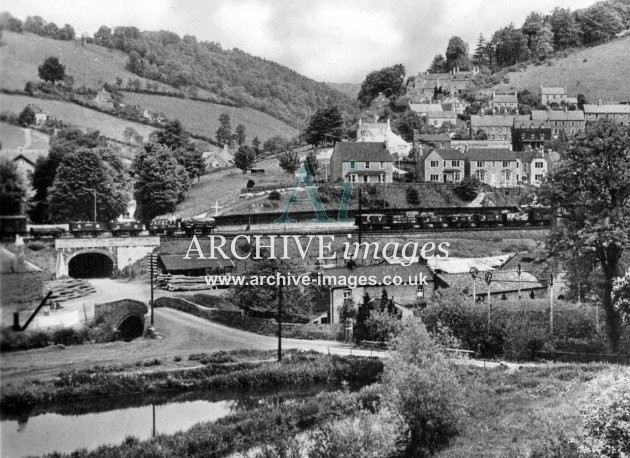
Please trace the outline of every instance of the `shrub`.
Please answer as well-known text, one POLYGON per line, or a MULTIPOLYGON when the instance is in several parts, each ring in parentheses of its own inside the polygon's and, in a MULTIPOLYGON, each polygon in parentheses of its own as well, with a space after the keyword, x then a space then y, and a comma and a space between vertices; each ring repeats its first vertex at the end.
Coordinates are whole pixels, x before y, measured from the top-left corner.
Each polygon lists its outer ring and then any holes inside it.
POLYGON ((87 330, 85 329, 64 328, 54 331, 52 337, 53 344, 72 345, 78 345, 84 343, 87 339, 87 330))
POLYGON ((33 251, 39 251, 45 248, 45 244, 41 242, 35 241, 36 242, 31 242, 27 245, 30 250, 33 251))
POLYGON ((255 184, 254 180, 250 179, 249 179, 246 186, 247 189, 253 188, 255 185, 255 184))
POLYGON ((417 205, 419 202, 419 194, 417 189, 411 186, 406 188, 406 199, 409 204, 413 205, 417 205))
POLYGON ((612 394, 610 401, 604 405, 596 407, 586 414, 585 423, 586 430, 590 440, 591 448, 598 456, 611 457, 615 457, 630 456, 630 394, 626 386, 612 394))
POLYGON ((477 189, 479 185, 479 181, 474 178, 465 178, 455 186, 453 190, 456 195, 465 201, 472 201, 477 195, 477 189))
POLYGON ((406 321, 403 329, 393 343, 395 350, 386 363, 383 377, 384 393, 384 405, 390 407, 396 412, 401 414, 409 428, 410 435, 406 450, 406 456, 422 457, 432 454, 447 444, 459 431, 465 416, 464 389, 459 383, 448 361, 444 356, 439 345, 433 341, 420 319, 415 318, 406 321))
POLYGON ((280 192, 276 190, 272 191, 271 191, 268 197, 269 200, 280 200, 281 196, 280 192))

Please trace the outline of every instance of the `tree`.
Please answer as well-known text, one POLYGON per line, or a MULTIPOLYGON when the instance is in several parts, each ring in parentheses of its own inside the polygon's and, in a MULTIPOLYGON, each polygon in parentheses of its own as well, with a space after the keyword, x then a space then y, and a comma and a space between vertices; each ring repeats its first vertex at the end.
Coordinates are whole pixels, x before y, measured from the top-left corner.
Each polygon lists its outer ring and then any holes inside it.
POLYGON ((304 138, 306 142, 312 145, 317 146, 324 143, 335 142, 340 140, 342 136, 343 121, 341 115, 337 106, 333 106, 326 108, 317 110, 311 117, 308 125, 304 133, 304 138))
POLYGON ((514 28, 512 23, 509 26, 499 30, 493 35, 492 44, 495 50, 495 58, 499 66, 508 66, 520 62, 526 61, 529 57, 529 50, 527 44, 527 37, 521 31, 514 28))
POLYGON ((182 165, 186 170, 190 179, 197 178, 205 172, 205 163, 202 157, 202 152, 198 150, 190 139, 190 133, 185 130, 179 120, 175 120, 168 123, 165 129, 161 131, 157 131, 155 135, 155 142, 169 148, 180 165, 182 165))
POLYGON ((272 154, 276 154, 282 152, 286 150, 290 147, 290 140, 277 135, 270 138, 264 142, 263 146, 263 150, 272 154))
POLYGON ((400 135, 405 141, 409 142, 413 142, 414 136, 414 131, 421 129, 422 125, 423 125, 421 117, 416 113, 410 110, 407 110, 400 116, 394 122, 392 127, 394 131, 400 135))
POLYGON ((446 70, 449 71, 457 67, 466 70, 470 67, 470 62, 468 56, 468 45, 464 40, 457 36, 452 36, 449 40, 445 54, 446 60, 446 70))
POLYGON ((583 10, 580 10, 576 16, 577 24, 581 30, 584 44, 594 44, 606 42, 615 37, 625 27, 623 19, 618 12, 608 4, 604 2, 599 2, 583 10))
POLYGON ((22 21, 14 17, 8 12, 0 13, 0 30, 7 30, 12 31, 18 33, 22 33, 23 27, 22 21))
POLYGON ((630 223, 630 127, 620 125, 609 119, 601 119, 587 130, 586 134, 570 143, 566 152, 562 153, 560 162, 548 175, 539 192, 540 201, 552 207, 563 223, 553 228, 548 244, 551 255, 560 259, 595 257, 596 267, 603 276, 598 291, 606 317, 609 345, 612 352, 618 352, 620 335, 620 315, 613 302, 613 289, 614 279, 621 274, 621 265, 623 252, 630 244, 630 234, 627 229, 630 223))
POLYGON ((319 168, 319 163, 317 159, 316 155, 314 151, 310 151, 305 159, 306 168, 307 167, 310 173, 314 178, 317 174, 317 172, 319 168))
POLYGON ((219 121, 220 125, 215 134, 216 136, 217 142, 221 145, 229 144, 232 134, 231 127, 231 123, 230 116, 226 113, 222 113, 219 117, 219 121))
POLYGON ((109 221, 115 219, 126 210, 129 198, 125 183, 121 183, 120 179, 115 177, 117 171, 104 161, 98 151, 94 149, 83 148, 64 156, 58 168, 54 182, 48 193, 48 205, 51 218, 56 222, 64 222, 82 220, 93 220, 94 199, 92 190, 96 190, 97 212, 100 221, 109 221))
POLYGON ((367 322, 370 317, 371 307, 371 299, 369 293, 366 291, 363 297, 363 302, 359 305, 356 317, 356 322, 353 333, 356 342, 359 343, 364 340, 371 340, 367 326, 367 322))
POLYGON ((443 73, 447 71, 447 67, 446 60, 442 54, 436 54, 434 57, 430 66, 427 70, 427 72, 432 74, 443 73))
POLYGON ((132 138, 136 138, 134 137, 139 133, 133 127, 129 126, 127 126, 123 132, 123 136, 128 144, 130 142, 132 138))
POLYGON ((298 153, 294 151, 286 151, 279 156, 279 164, 282 169, 287 173, 292 174, 299 168, 300 164, 300 158, 298 153))
POLYGON ((403 84, 405 77, 405 67, 401 63, 393 66, 384 68, 380 70, 369 73, 361 86, 357 99, 362 106, 369 106, 371 101, 382 92, 386 96, 397 95, 401 93, 403 84))
POLYGON ((587 104, 588 104, 588 102, 586 98, 583 94, 579 93, 577 95, 577 103, 578 109, 583 110, 584 105, 587 104))
POLYGON ((487 43, 482 33, 480 35, 472 58, 472 62, 476 65, 482 67, 482 66, 489 67, 490 65, 490 60, 487 53, 487 43))
POLYGON ((63 40, 69 41, 74 39, 76 35, 76 34, 72 26, 68 24, 65 24, 63 28, 61 28, 58 32, 58 39, 63 40))
POLYGON ((536 12, 532 12, 528 16, 525 21, 521 30, 523 34, 527 36, 528 42, 528 46, 533 56, 539 59, 545 58, 553 52, 553 33, 550 27, 545 21, 542 15, 536 12))
POLYGON ((236 136, 236 140, 239 146, 241 146, 245 144, 246 140, 246 127, 242 124, 238 124, 236 127, 235 132, 236 136))
POLYGON ((250 146, 242 145, 237 151, 234 156, 234 162, 235 166, 243 171, 243 173, 252 168, 256 157, 254 150, 250 146))
POLYGON ((613 305, 617 311, 618 310, 622 317, 626 319, 630 318, 630 268, 623 277, 622 275, 616 279, 613 286, 613 305))
POLYGON ((18 120, 19 124, 25 127, 29 126, 30 125, 35 124, 35 113, 33 109, 32 109, 30 105, 27 105, 20 114, 18 118, 18 120))
POLYGON ((33 33, 39 35, 45 35, 45 21, 39 16, 28 16, 25 21, 23 28, 25 32, 33 33))
POLYGON ((571 47, 579 46, 581 42, 581 32, 576 22, 574 14, 572 14, 570 10, 556 7, 551 15, 549 20, 553 37, 554 47, 557 49, 565 49, 571 47))
POLYGON ((146 143, 140 153, 136 155, 132 167, 133 173, 136 180, 134 186, 134 194, 137 205, 136 216, 144 222, 148 222, 157 216, 174 211, 177 204, 183 200, 189 187, 189 179, 186 171, 173 156, 172 151, 166 146, 156 143, 146 143))
POLYGON ((19 171, 16 163, 5 158, 0 158, 0 206, 3 215, 24 215, 27 208, 27 203, 30 196, 30 189, 24 174, 19 171))
POLYGON ((261 143, 261 142, 258 136, 255 136, 252 141, 252 146, 256 151, 258 153, 260 149, 261 143))
POLYGON ((384 290, 383 288, 379 304, 380 309, 381 313, 385 311, 389 303, 388 294, 385 288, 384 290))
POLYGON ((57 81, 63 80, 65 75, 65 66, 60 63, 58 57, 48 57, 43 64, 38 67, 38 73, 40 78, 45 81, 49 81, 53 84, 57 81))

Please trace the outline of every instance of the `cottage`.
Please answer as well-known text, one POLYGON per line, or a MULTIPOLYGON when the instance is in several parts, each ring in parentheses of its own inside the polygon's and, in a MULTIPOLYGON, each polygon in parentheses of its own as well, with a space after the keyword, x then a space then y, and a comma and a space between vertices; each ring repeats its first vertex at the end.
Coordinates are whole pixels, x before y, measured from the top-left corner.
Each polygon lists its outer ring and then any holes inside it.
POLYGON ((386 148, 386 143, 362 142, 338 142, 335 146, 332 153, 330 163, 331 176, 332 180, 340 180, 355 183, 389 183, 393 181, 393 158, 386 148))
POLYGON ((464 179, 465 175, 465 170, 466 156, 456 149, 435 149, 428 152, 424 157, 422 161, 424 166, 424 181, 449 183, 458 182, 464 179))
POLYGON ((114 109, 113 101, 112 97, 110 93, 104 89, 101 89, 94 98, 94 102, 100 107, 106 109, 114 109))
POLYGON ((630 126, 630 104, 603 104, 601 98, 597 104, 584 104, 584 112, 586 121, 590 123, 596 121, 601 118, 608 118, 613 120, 623 126, 630 126))
POLYGON ((407 95, 413 100, 420 98, 429 98, 434 96, 436 92, 453 96, 461 93, 470 88, 475 77, 479 72, 479 67, 474 67, 472 71, 460 71, 458 66, 448 73, 420 73, 415 77, 414 81, 407 86, 407 95))
POLYGON ((458 115, 463 115, 468 104, 457 97, 450 96, 445 98, 441 101, 443 111, 454 111, 458 115))
POLYGON ((459 150, 463 152, 470 149, 481 148, 488 148, 511 149, 512 145, 509 141, 503 140, 467 140, 451 139, 451 147, 459 150))
POLYGON ((390 154, 400 157, 404 157, 408 156, 411 149, 411 145, 391 130, 389 118, 386 123, 363 123, 362 119, 360 119, 357 131, 357 142, 362 142, 385 143, 390 154))
POLYGON ((438 103, 409 103, 409 109, 420 116, 426 116, 428 112, 434 112, 443 111, 442 105, 438 103))
POLYGON ((560 106, 559 105, 564 102, 566 105, 567 99, 567 94, 566 87, 544 87, 542 83, 540 84, 541 100, 541 105, 550 107, 554 105, 560 106))
POLYGON ((426 119, 426 123, 434 127, 438 128, 442 127, 444 123, 450 123, 455 126, 457 118, 455 113, 452 111, 441 111, 431 111, 427 112, 426 119))
POLYGON ((235 268, 234 262, 230 260, 205 258, 197 258, 185 259, 180 255, 158 255, 157 265, 158 271, 163 274, 194 276, 215 275, 224 275, 232 273, 235 268))
POLYGON ((521 178, 522 182, 535 186, 539 186, 549 170, 549 161, 545 154, 540 150, 529 149, 519 153, 517 153, 517 158, 520 160, 522 168, 522 174, 521 178))
POLYGON ((521 272, 520 276, 514 271, 510 271, 500 270, 491 272, 492 278, 489 286, 481 277, 474 281, 469 273, 455 274, 448 274, 440 273, 435 275, 435 285, 436 289, 445 288, 451 288, 467 296, 472 297, 474 292, 476 301, 486 301, 489 289, 491 301, 513 299, 517 299, 520 288, 522 298, 531 297, 539 297, 546 293, 547 288, 531 274, 527 272, 521 272))
POLYGON ((380 110, 388 106, 389 106, 390 102, 389 98, 385 96, 382 92, 379 92, 378 96, 375 97, 370 103, 370 109, 376 111, 380 110))
POLYGON ((513 124, 514 116, 510 115, 484 115, 483 112, 479 115, 471 115, 471 135, 474 137, 480 137, 484 132, 487 140, 501 140, 511 142, 512 139, 511 134, 513 124))
POLYGON ((537 149, 543 147, 545 143, 551 140, 552 136, 552 131, 547 122, 540 120, 533 120, 530 114, 529 115, 515 116, 513 128, 513 147, 515 151, 523 151, 527 149, 537 149))
POLYGON ((493 112, 500 113, 516 113, 518 109, 518 100, 516 91, 503 93, 498 93, 493 91, 492 95, 491 106, 493 112))
POLYGON ((327 283, 329 287, 329 302, 330 324, 339 323, 339 311, 346 301, 351 301, 356 307, 363 302, 363 296, 367 293, 373 299, 379 299, 384 289, 395 305, 406 306, 411 306, 419 303, 423 303, 432 296, 434 289, 434 283, 433 276, 425 265, 419 264, 413 264, 409 266, 395 265, 385 263, 376 265, 364 266, 357 266, 351 269, 347 267, 322 270, 318 275, 326 276, 327 283), (350 286, 362 277, 372 280, 369 285, 358 285, 354 288, 350 286), (403 281, 398 285, 390 284, 396 275, 403 281))
POLYGON ((479 148, 467 151, 466 156, 470 162, 470 175, 476 178, 480 181, 494 187, 515 187, 522 177, 522 167, 514 152, 508 149, 483 149, 479 148))
POLYGON ((37 159, 48 155, 49 145, 49 137, 35 130, 21 128, 5 123, 0 123, 0 137, 1 141, 0 150, 0 157, 15 162, 19 171, 27 177, 33 173, 37 159))

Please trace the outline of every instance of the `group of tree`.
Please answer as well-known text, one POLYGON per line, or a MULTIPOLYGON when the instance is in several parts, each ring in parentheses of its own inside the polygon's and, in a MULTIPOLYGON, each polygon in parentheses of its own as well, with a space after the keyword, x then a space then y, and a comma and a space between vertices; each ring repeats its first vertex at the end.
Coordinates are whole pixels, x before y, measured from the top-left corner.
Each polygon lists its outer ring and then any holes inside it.
POLYGON ((75 32, 72 26, 66 24, 61 28, 57 26, 54 22, 47 22, 39 16, 28 16, 24 22, 14 17, 9 12, 4 12, 0 14, 0 30, 7 30, 19 33, 28 32, 42 36, 58 40, 73 40, 75 37, 75 32))
POLYGON ((334 144, 336 141, 340 141, 343 135, 343 120, 339 109, 336 105, 332 105, 325 108, 318 109, 310 118, 308 125, 303 133, 304 142, 317 147, 326 144, 334 144))
POLYGON ((28 207, 29 200, 31 196, 30 185, 24 174, 20 172, 16 163, 5 158, 0 158, 0 207, 3 215, 24 215, 28 207))
POLYGON ((373 301, 367 292, 363 295, 362 302, 358 307, 356 314, 355 325, 353 329, 353 334, 357 343, 365 341, 387 342, 390 337, 398 332, 402 326, 401 317, 396 308, 393 300, 388 297, 387 291, 383 289, 379 301, 373 301))
POLYGON ((175 120, 168 123, 164 129, 154 132, 150 140, 158 144, 169 148, 178 164, 184 167, 190 180, 198 179, 205 171, 205 163, 202 157, 202 152, 191 140, 190 133, 185 130, 179 120, 175 120))
POLYGON ((246 131, 246 127, 242 124, 238 124, 232 133, 231 117, 226 113, 222 113, 219 117, 219 127, 215 133, 215 137, 217 141, 221 146, 226 145, 230 146, 233 145, 241 146, 245 145, 247 136, 246 131))
POLYGON ((402 93, 404 89, 403 85, 406 71, 404 65, 398 64, 390 67, 386 67, 368 74, 362 83, 357 98, 361 106, 365 107, 369 106, 371 101, 381 93, 387 97, 396 96, 402 93))

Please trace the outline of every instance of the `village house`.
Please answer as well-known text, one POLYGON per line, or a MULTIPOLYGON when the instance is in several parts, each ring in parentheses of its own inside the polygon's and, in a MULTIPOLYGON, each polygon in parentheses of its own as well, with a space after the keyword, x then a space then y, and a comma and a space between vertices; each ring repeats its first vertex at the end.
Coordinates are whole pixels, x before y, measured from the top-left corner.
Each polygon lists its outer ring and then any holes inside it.
POLYGON ((552 129, 547 122, 540 120, 533 121, 531 115, 520 115, 514 117, 513 132, 513 149, 516 151, 523 151, 529 149, 537 149, 544 146, 545 142, 551 141, 552 135, 552 129))
POLYGON ((482 131, 487 136, 486 140, 499 140, 506 141, 511 143, 511 135, 513 124, 514 116, 510 115, 485 115, 482 110, 481 114, 471 116, 471 135, 474 137, 480 136, 482 131))
POLYGON ((522 169, 521 176, 521 182, 534 186, 539 186, 549 170, 549 162, 548 158, 542 150, 538 149, 529 149, 515 154, 520 161, 522 169))
POLYGON ((468 104, 461 100, 457 97, 449 96, 444 98, 441 102, 443 111, 454 111, 458 115, 463 115, 468 104))
POLYGON ((479 67, 475 66, 471 71, 460 71, 459 66, 452 70, 451 74, 451 78, 449 86, 449 92, 451 96, 461 94, 468 89, 469 89, 474 78, 479 72, 479 67))
POLYGON ((49 137, 35 130, 23 128, 0 122, 0 137, 1 141, 0 150, 0 158, 4 158, 15 163, 19 172, 26 177, 30 177, 34 170, 38 157, 47 157, 49 150, 49 137))
POLYGON ((493 91, 492 95, 491 106, 494 113, 516 113, 518 109, 518 100, 516 91, 503 93, 498 93, 493 91))
POLYGON ((566 87, 544 87, 542 83, 540 84, 541 100, 541 105, 550 107, 554 105, 558 106, 562 103, 567 103, 567 94, 566 87))
POLYGON ((514 152, 508 149, 481 149, 477 148, 466 151, 466 157, 470 163, 470 176, 477 178, 480 181, 494 187, 516 187, 522 176, 522 167, 519 160, 514 152))
POLYGON ((442 111, 443 109, 442 105, 438 103, 409 103, 409 109, 413 112, 417 114, 422 117, 427 115, 428 112, 435 112, 442 111))
POLYGON ((374 111, 377 111, 389 106, 390 102, 389 98, 385 96, 382 92, 379 92, 378 96, 375 97, 370 103, 370 109, 374 111))
POLYGON ((514 271, 505 271, 501 270, 492 272, 492 279, 489 286, 482 277, 474 280, 469 273, 451 274, 439 273, 434 276, 436 289, 447 288, 451 288, 467 296, 472 298, 474 292, 476 297, 475 301, 482 302, 487 301, 488 293, 488 289, 490 292, 490 299, 492 303, 501 300, 518 299, 519 287, 521 294, 521 298, 538 298, 543 297, 548 288, 540 282, 531 274, 527 272, 521 272, 519 282, 519 275, 514 271))
POLYGON ((460 94, 470 88, 475 76, 479 73, 479 67, 474 67, 472 71, 460 71, 458 66, 449 73, 419 73, 407 87, 407 94, 412 101, 433 97, 437 93, 447 94, 453 96, 460 94))
POLYGON ((586 121, 590 123, 596 121, 601 118, 608 118, 613 120, 623 126, 630 126, 630 104, 603 104, 601 98, 597 104, 584 104, 584 112, 586 121))
POLYGON ((346 301, 351 301, 356 307, 363 302, 363 298, 366 293, 373 299, 379 300, 384 289, 387 293, 388 299, 392 300, 395 305, 409 307, 422 303, 432 296, 434 289, 434 283, 433 276, 424 264, 413 263, 409 266, 404 266, 397 264, 383 263, 376 265, 334 268, 321 270, 321 274, 335 279, 336 284, 329 286, 329 324, 339 323, 339 312, 346 301), (362 276, 369 277, 374 276, 376 285, 364 286, 359 286, 352 288, 348 285, 350 281, 349 277, 358 278, 362 276), (395 275, 402 279, 403 283, 399 285, 387 285, 395 275), (421 277, 426 279, 426 285, 421 281, 421 277))
POLYGON ((419 134, 418 130, 414 130, 414 142, 420 145, 426 146, 430 148, 451 148, 451 138, 450 134, 419 134))
POLYGON ((340 180, 355 183, 391 183, 393 180, 393 158, 387 150, 385 143, 363 142, 337 142, 334 148, 330 161, 331 178, 333 181, 340 180))
POLYGON ((457 119, 456 114, 452 111, 429 111, 426 116, 426 123, 434 127, 438 128, 442 127, 444 123, 450 123, 455 126, 457 119))
POLYGON ((233 156, 225 144, 223 148, 217 147, 213 147, 208 151, 202 152, 202 158, 204 161, 207 169, 212 169, 228 167, 229 165, 233 164, 233 156))
POLYGON ((386 123, 363 123, 362 119, 360 119, 357 131, 357 142, 364 142, 385 143, 388 151, 391 154, 401 158, 408 156, 411 149, 411 145, 392 131, 389 118, 386 123))
POLYGON ((114 107, 113 100, 111 94, 103 88, 97 94, 94 99, 94 101, 100 108, 107 109, 113 109, 114 107))
POLYGON ((418 179, 430 182, 452 183, 462 181, 465 177, 465 172, 466 156, 456 149, 434 149, 425 154, 422 160, 423 166, 423 176, 418 175, 418 179))
POLYGON ((551 129, 551 137, 556 138, 563 134, 570 138, 580 134, 585 130, 585 116, 583 111, 579 110, 568 110, 566 107, 562 110, 533 110, 531 113, 531 119, 535 125, 540 125, 544 124, 546 128, 551 129))

